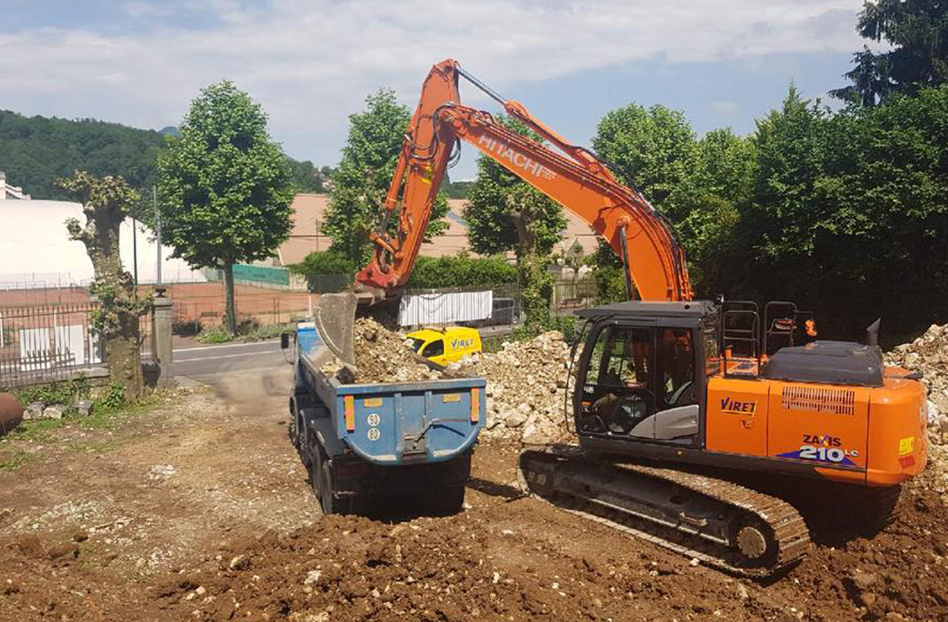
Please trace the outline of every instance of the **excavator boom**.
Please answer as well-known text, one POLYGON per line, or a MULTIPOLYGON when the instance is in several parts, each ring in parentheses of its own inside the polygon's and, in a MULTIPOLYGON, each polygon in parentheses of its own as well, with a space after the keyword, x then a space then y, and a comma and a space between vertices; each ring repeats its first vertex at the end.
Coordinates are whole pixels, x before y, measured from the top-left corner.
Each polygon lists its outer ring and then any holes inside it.
POLYGON ((405 285, 416 261, 440 184, 459 140, 465 141, 584 220, 592 229, 605 238, 625 264, 629 296, 633 296, 633 284, 642 300, 667 301, 691 300, 692 292, 682 251, 669 224, 635 189, 619 184, 604 163, 585 148, 575 146, 533 117, 519 102, 505 100, 462 69, 450 58, 434 66, 423 84, 422 96, 407 129, 397 168, 387 196, 380 228, 370 236, 375 245, 374 259, 355 278, 361 286, 387 294, 405 285), (558 151, 502 126, 489 113, 459 104, 458 77, 465 77, 502 104, 508 115, 517 118, 558 149, 558 151), (388 234, 389 222, 398 211, 398 222, 394 235, 388 234))

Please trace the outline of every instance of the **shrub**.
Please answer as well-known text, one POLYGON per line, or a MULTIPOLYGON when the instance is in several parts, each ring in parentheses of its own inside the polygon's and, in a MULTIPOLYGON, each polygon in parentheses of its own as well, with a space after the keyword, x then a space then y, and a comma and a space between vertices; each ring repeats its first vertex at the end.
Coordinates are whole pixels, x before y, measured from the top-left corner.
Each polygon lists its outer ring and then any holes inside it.
POLYGON ((517 282, 517 273, 515 267, 507 263, 503 256, 474 258, 462 253, 452 257, 448 256, 438 258, 418 257, 407 286, 411 288, 427 289, 451 287, 492 287, 506 285, 517 282))

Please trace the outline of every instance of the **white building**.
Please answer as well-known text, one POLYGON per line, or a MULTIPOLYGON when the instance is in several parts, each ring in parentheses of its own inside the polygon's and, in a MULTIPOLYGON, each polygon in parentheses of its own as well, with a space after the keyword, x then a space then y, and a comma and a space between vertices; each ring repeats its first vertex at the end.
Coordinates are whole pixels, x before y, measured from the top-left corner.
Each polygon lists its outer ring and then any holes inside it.
MULTIPOLYGON (((92 264, 82 242, 69 240, 65 224, 66 219, 75 218, 84 226, 85 216, 79 203, 43 200, 28 201, 7 199, 0 201, 0 290, 52 288, 89 285, 94 275, 92 264)), ((157 245, 150 230, 139 222, 136 228, 138 282, 144 284, 155 283, 157 275, 157 245)), ((162 283, 201 282, 207 281, 200 271, 191 269, 183 260, 170 257, 172 249, 162 247, 162 283)), ((124 268, 134 274, 132 222, 127 218, 120 230, 120 250, 124 268)))
POLYGON ((0 200, 30 200, 30 195, 23 192, 21 188, 16 186, 8 185, 6 181, 6 173, 0 170, 0 200))

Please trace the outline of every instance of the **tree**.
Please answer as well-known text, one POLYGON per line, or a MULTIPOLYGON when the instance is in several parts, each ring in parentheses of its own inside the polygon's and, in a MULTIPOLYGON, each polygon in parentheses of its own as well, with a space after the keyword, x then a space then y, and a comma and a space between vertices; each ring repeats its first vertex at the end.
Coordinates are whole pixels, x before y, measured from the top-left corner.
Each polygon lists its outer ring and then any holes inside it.
POLYGON ((151 188, 154 181, 155 159, 163 140, 159 132, 138 129, 91 119, 69 120, 57 118, 28 117, 12 112, 0 110, 0 170, 6 171, 8 182, 21 187, 35 199, 69 199, 69 194, 55 182, 59 179, 70 175, 78 169, 96 176, 122 176, 131 187, 137 189, 151 188))
POLYGON ((228 81, 207 86, 193 102, 179 128, 181 138, 168 138, 167 148, 158 157, 160 207, 164 239, 174 248, 173 256, 184 258, 191 266, 220 268, 223 272, 226 292, 226 329, 236 333, 233 269, 235 263, 266 259, 290 234, 294 190, 287 162, 278 144, 270 140, 266 129, 267 117, 262 107, 228 81))
MULTIPOLYGON (((470 188, 464 214, 468 224, 469 240, 474 251, 486 255, 515 251, 528 324, 535 326, 543 325, 549 317, 549 306, 552 294, 552 279, 546 269, 549 262, 549 255, 567 224, 559 204, 550 199, 490 158, 482 155, 478 160, 478 175, 470 188)), ((499 116, 498 122, 515 131, 539 141, 538 136, 517 120, 499 116)))
POLYGON ((598 124, 593 146, 597 154, 618 176, 621 181, 634 184, 648 200, 658 206, 676 189, 687 170, 695 145, 695 135, 682 112, 671 110, 659 105, 646 109, 638 104, 632 103, 624 107, 608 112, 598 124))
POLYGON ((287 158, 295 188, 298 192, 309 193, 322 193, 324 190, 320 171, 315 167, 311 161, 296 161, 291 158, 287 158))
POLYGON ((126 402, 137 399, 143 391, 143 376, 140 358, 140 335, 139 318, 150 308, 150 299, 139 298, 131 275, 122 267, 119 240, 120 226, 137 196, 121 177, 108 177, 100 179, 85 172, 76 172, 72 178, 58 180, 58 184, 75 200, 82 204, 86 222, 84 226, 75 218, 67 219, 66 224, 70 239, 83 242, 93 265, 94 279, 89 291, 99 300, 99 307, 92 315, 93 327, 104 343, 106 361, 112 383, 123 387, 126 402))
POLYGON ((833 96, 867 106, 881 105, 893 93, 916 94, 923 86, 935 86, 948 81, 948 4, 943 0, 867 0, 859 15, 857 30, 862 37, 877 42, 884 40, 888 47, 887 51, 876 53, 865 47, 863 51, 854 54, 853 63, 855 67, 845 75, 853 84, 830 92, 833 96))
POLYGON ((732 287, 740 281, 746 264, 746 247, 738 237, 743 209, 749 200, 753 186, 755 166, 755 151, 753 142, 747 138, 735 135, 729 128, 709 132, 697 142, 681 179, 662 205, 662 211, 669 216, 685 249, 693 287, 701 296, 711 296, 732 287))
MULTIPOLYGON (((332 176, 332 185, 323 229, 332 240, 332 248, 361 266, 372 256, 369 235, 376 228, 401 150, 404 135, 411 116, 409 109, 397 103, 394 92, 390 90, 381 90, 366 98, 366 110, 349 116, 350 127, 347 141, 339 167, 332 176)), ((426 242, 446 230, 447 224, 443 219, 449 210, 444 194, 438 194, 425 234, 426 242)), ((398 218, 393 218, 388 222, 393 234, 398 218)))
MULTIPOLYGON (((608 112, 599 123, 593 145, 598 156, 612 169, 620 183, 633 184, 653 205, 674 222, 683 220, 696 205, 693 195, 701 193, 696 187, 687 193, 682 190, 682 184, 692 170, 697 157, 695 135, 682 112, 670 110, 660 105, 647 109, 635 103, 608 112)), ((607 244, 601 243, 593 259, 595 267, 594 277, 597 283, 597 301, 603 303, 626 300, 625 271, 621 261, 607 244)))

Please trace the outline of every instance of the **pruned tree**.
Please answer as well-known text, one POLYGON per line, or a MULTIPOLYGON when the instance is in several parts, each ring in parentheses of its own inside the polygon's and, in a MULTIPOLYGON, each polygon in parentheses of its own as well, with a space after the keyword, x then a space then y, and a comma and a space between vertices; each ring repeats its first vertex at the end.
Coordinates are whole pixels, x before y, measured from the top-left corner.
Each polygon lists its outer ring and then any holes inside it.
POLYGON ((100 179, 86 172, 76 172, 73 177, 58 180, 58 185, 82 205, 86 221, 84 225, 74 218, 67 219, 66 226, 70 239, 83 242, 94 267, 94 279, 90 289, 99 302, 99 307, 92 315, 93 327, 104 344, 105 356, 111 382, 124 387, 125 401, 137 399, 143 391, 143 376, 140 358, 140 333, 139 318, 150 309, 150 298, 139 296, 131 276, 122 266, 119 243, 120 226, 137 198, 137 193, 129 187, 123 178, 110 176, 100 179))
POLYGON ((233 268, 235 263, 268 259, 290 233, 292 212, 291 205, 295 192, 289 166, 278 144, 272 141, 267 132, 267 117, 261 106, 229 81, 207 86, 193 102, 180 127, 180 138, 168 137, 168 147, 158 157, 159 184, 158 191, 164 239, 174 247, 173 256, 182 258, 195 267, 221 268, 224 276, 226 297, 225 327, 233 334, 237 331, 233 268))

